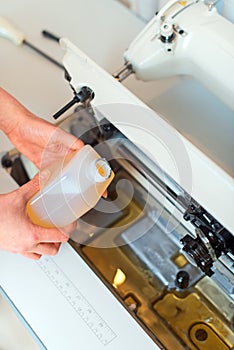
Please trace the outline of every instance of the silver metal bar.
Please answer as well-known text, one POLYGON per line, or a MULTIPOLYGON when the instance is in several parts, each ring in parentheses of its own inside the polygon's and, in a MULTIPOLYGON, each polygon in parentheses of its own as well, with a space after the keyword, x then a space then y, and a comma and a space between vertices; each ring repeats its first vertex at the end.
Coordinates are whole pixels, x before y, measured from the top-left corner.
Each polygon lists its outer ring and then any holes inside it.
POLYGON ((131 75, 133 73, 134 73, 132 66, 129 62, 126 62, 118 71, 113 74, 113 77, 120 82, 121 82, 131 75))

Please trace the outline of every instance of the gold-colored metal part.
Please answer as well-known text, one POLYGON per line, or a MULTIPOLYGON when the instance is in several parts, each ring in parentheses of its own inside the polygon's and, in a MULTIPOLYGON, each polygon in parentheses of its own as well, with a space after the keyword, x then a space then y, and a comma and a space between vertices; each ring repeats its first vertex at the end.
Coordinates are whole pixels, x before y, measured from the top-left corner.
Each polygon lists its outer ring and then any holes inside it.
POLYGON ((13 159, 16 157, 19 157, 20 156, 20 152, 15 148, 8 151, 8 153, 9 157, 13 159))
POLYGON ((213 349, 218 350, 229 350, 230 348, 226 345, 225 345, 221 339, 208 325, 204 324, 196 324, 191 328, 190 333, 191 340, 192 340, 199 350, 213 349))
POLYGON ((134 296, 130 295, 128 296, 124 299, 125 303, 131 311, 137 312, 137 310, 139 306, 139 301, 137 300, 136 299, 134 296))
POLYGON ((180 342, 175 336, 155 313, 152 307, 152 303, 163 295, 164 291, 163 286, 159 281, 157 285, 152 279, 151 274, 134 261, 129 260, 128 256, 124 253, 124 250, 119 247, 113 248, 96 248, 87 246, 82 249, 83 252, 111 286, 117 269, 118 268, 124 271, 126 278, 125 282, 117 288, 114 288, 121 298, 129 306, 134 304, 133 297, 138 303, 136 310, 130 307, 131 310, 135 312, 138 318, 155 334, 155 338, 162 342, 166 349, 177 350, 184 350, 184 348, 180 342), (128 298, 130 294, 132 298, 128 298))
MULTIPOLYGON (((81 246, 73 242, 72 245, 107 283, 111 289, 135 315, 137 319, 155 335, 155 341, 160 341, 164 348, 168 350, 231 350, 234 343, 234 335, 232 331, 233 319, 233 309, 228 296, 215 285, 209 277, 203 278, 193 286, 186 290, 173 289, 169 290, 139 259, 129 247, 118 245, 115 241, 125 229, 144 216, 143 206, 134 197, 117 220, 112 223, 110 227, 105 228, 98 234, 92 237, 92 241, 86 246, 81 246), (112 248, 103 248, 108 246, 112 248)), ((170 258, 179 269, 183 269, 188 263, 187 259, 178 251, 170 258)), ((124 199, 125 193, 120 192, 120 198, 124 199)))
MULTIPOLYGON (((107 281, 110 286, 136 316, 155 336, 163 345, 167 350, 182 350, 186 349, 195 350, 230 350, 234 341, 234 336, 231 329, 230 324, 232 318, 231 313, 230 301, 222 297, 221 293, 222 312, 226 309, 226 322, 223 316, 217 309, 218 298, 211 303, 210 288, 208 288, 208 298, 205 298, 205 292, 208 282, 203 282, 203 279, 197 283, 197 291, 193 286, 190 290, 180 292, 175 290, 169 293, 164 285, 152 275, 150 271, 141 264, 132 251, 125 246, 118 246, 110 248, 95 248, 95 246, 102 247, 104 241, 114 242, 119 235, 129 223, 131 224, 143 214, 141 206, 133 200, 130 204, 120 220, 114 223, 110 229, 106 228, 102 233, 94 239, 94 246, 84 246, 81 253, 94 267, 99 274, 107 281), (118 269, 124 272, 126 278, 120 283, 112 283, 115 279, 118 269)), ((172 257, 172 261, 181 269, 189 262, 179 252, 172 257)), ((210 280, 208 277, 205 281, 210 280)))
POLYGON ((188 264, 188 262, 184 255, 183 256, 180 252, 179 254, 176 254, 172 259, 175 265, 180 268, 182 269, 184 267, 188 264))
MULTIPOLYGON (((178 339, 169 331, 167 327, 155 313, 151 305, 162 296, 164 292, 164 287, 161 282, 155 281, 150 272, 140 265, 138 260, 135 260, 135 256, 128 249, 126 252, 124 246, 108 248, 96 248, 92 246, 84 246, 81 253, 87 258, 95 268, 109 284, 119 295, 123 301, 129 306, 131 305, 130 310, 134 311, 139 319, 155 334, 155 338, 162 342, 166 349, 184 350, 184 348, 178 339), (123 270, 126 277, 125 282, 118 286, 113 287, 113 281, 115 277, 117 269, 123 270), (134 300, 137 301, 137 307, 133 310, 134 300)), ((133 222, 142 215, 142 208, 136 202, 132 201, 129 205, 127 212, 119 221, 114 223, 110 230, 106 229, 102 234, 95 239, 95 245, 101 247, 106 240, 110 241, 114 241, 115 239, 128 224, 133 222)), ((77 245, 72 244, 75 249, 79 249, 77 245)))
POLYGON ((182 340, 190 349, 208 350, 212 349, 219 350, 228 350, 232 349, 234 342, 234 334, 230 329, 214 311, 210 307, 208 303, 196 293, 191 293, 184 297, 180 297, 172 293, 168 293, 159 301, 155 303, 154 308, 157 313, 166 321, 168 325, 182 340))
POLYGON ((179 1, 179 4, 183 6, 186 6, 187 5, 187 1, 179 1))
POLYGON ((208 277, 205 277, 197 283, 195 287, 195 289, 201 293, 214 307, 216 307, 219 312, 227 321, 230 325, 232 330, 234 330, 234 302, 232 298, 230 297, 220 288, 217 285, 212 279, 208 277))

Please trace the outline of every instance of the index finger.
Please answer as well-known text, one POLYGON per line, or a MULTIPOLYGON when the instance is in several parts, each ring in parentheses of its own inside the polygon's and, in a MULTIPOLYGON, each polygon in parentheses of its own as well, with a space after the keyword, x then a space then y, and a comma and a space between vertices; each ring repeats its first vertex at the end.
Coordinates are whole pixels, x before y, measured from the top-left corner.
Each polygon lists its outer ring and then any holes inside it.
POLYGON ((39 242, 49 243, 53 242, 54 243, 58 243, 67 242, 69 238, 69 235, 75 230, 76 226, 76 221, 62 228, 45 228, 38 226, 38 230, 37 231, 39 242))
POLYGON ((37 239, 36 237, 37 243, 45 242, 43 243, 58 243, 67 242, 69 238, 69 236, 61 231, 60 229, 54 228, 43 228, 38 226, 37 233, 37 239))
POLYGON ((50 134, 50 138, 48 141, 49 144, 53 147, 54 144, 62 144, 68 149, 73 150, 77 150, 81 149, 84 145, 83 141, 82 141, 79 139, 78 139, 73 135, 63 130, 59 127, 55 127, 51 135, 50 134))

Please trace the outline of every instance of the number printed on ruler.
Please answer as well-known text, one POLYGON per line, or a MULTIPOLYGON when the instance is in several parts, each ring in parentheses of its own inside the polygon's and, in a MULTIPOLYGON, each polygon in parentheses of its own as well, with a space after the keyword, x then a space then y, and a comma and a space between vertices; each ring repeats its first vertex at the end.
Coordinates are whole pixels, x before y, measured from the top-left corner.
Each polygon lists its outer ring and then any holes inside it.
POLYGON ((107 345, 117 336, 114 332, 97 312, 90 304, 88 301, 82 294, 79 290, 69 279, 66 275, 56 263, 50 258, 46 257, 41 259, 37 263, 38 265, 73 308, 76 312, 86 324, 99 340, 103 345, 107 345))

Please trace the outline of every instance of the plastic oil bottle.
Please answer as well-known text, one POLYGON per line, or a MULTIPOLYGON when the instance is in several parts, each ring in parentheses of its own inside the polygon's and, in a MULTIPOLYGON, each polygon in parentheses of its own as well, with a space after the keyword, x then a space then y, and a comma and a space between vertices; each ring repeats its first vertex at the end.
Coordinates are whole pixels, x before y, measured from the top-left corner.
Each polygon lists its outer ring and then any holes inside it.
POLYGON ((50 170, 50 176, 48 180, 43 186, 40 191, 33 196, 29 201, 27 205, 27 212, 32 222, 43 227, 63 227, 73 222, 95 206, 105 190, 113 179, 114 175, 107 161, 103 158, 90 146, 86 145, 80 150, 62 160, 56 162, 51 166, 47 168, 50 170))

